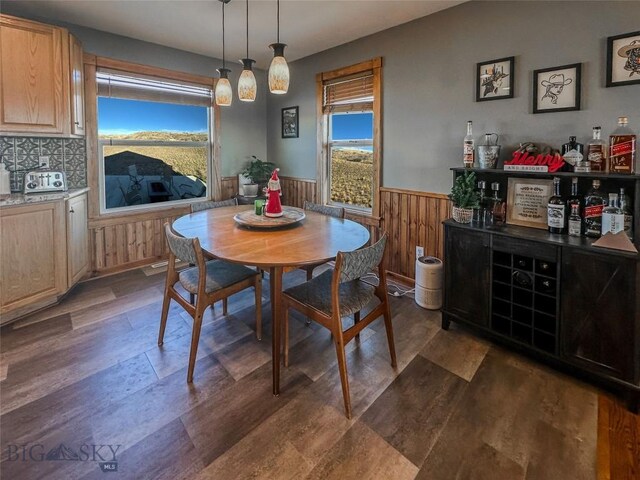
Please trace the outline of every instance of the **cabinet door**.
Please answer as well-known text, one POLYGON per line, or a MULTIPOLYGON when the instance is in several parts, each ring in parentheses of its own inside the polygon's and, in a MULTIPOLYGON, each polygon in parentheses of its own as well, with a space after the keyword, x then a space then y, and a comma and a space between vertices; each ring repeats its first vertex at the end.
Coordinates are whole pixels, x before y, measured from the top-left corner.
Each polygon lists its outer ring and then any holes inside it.
POLYGON ((637 352, 638 304, 638 264, 636 260, 613 255, 591 253, 564 249, 562 254, 561 323, 561 336, 562 352, 565 359, 588 369, 637 384, 636 371, 638 360, 637 352))
POLYGON ((68 270, 69 286, 74 284, 83 277, 88 270, 89 264, 88 230, 87 215, 87 194, 82 195, 67 200, 67 237, 68 259, 68 270))
POLYGON ((57 134, 68 133, 69 127, 68 32, 63 29, 0 14, 0 99, 0 132, 48 133, 57 134))
POLYGON ((484 326, 488 326, 490 288, 489 290, 490 258, 489 235, 485 233, 446 226, 445 231, 445 309, 448 313, 459 317, 467 321, 484 326))
POLYGON ((84 99, 84 81, 83 58, 83 52, 81 44, 74 36, 70 35, 69 38, 70 62, 71 98, 71 133, 77 135, 85 135, 84 99))
POLYGON ((57 202, 0 208, 0 313, 3 317, 8 313, 39 302, 54 299, 66 290, 67 278, 67 266, 65 220, 62 200, 57 202))

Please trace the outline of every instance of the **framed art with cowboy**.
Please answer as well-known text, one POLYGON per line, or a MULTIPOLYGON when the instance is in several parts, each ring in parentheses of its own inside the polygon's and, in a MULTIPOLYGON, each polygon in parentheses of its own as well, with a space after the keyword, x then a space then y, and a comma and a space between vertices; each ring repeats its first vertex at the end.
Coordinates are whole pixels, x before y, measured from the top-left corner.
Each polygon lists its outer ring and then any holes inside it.
POLYGON ((580 110, 581 92, 581 64, 577 63, 558 67, 547 68, 533 71, 533 114, 544 113, 570 111, 580 110))
POLYGON ((607 39, 607 58, 606 87, 612 87, 636 84, 640 84, 640 31, 609 37, 607 39))

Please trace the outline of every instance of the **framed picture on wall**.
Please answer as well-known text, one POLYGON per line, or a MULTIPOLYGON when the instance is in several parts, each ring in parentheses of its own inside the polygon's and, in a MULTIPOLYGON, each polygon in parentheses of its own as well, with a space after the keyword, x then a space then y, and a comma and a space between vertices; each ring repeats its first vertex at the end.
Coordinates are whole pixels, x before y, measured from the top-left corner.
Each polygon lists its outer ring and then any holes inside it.
POLYGON ((282 138, 299 138, 299 129, 298 106, 293 107, 287 107, 282 109, 282 138))
POLYGON ((558 112, 580 110, 581 94, 581 63, 557 67, 547 68, 533 71, 533 114, 541 113, 558 112))
POLYGON ((514 62, 515 58, 514 56, 483 62, 477 64, 476 83, 476 102, 502 99, 513 98, 514 94, 514 62))
POLYGON ((640 31, 615 36, 607 38, 607 77, 606 86, 610 87, 635 84, 640 84, 640 31))

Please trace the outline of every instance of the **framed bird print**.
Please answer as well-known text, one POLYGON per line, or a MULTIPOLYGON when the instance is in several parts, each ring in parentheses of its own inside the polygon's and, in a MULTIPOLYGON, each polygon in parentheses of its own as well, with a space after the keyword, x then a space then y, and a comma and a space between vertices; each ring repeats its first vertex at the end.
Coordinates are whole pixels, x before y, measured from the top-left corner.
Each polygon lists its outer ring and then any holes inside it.
POLYGON ((606 86, 610 87, 636 84, 640 84, 640 31, 630 33, 607 38, 607 77, 606 86))
POLYGON ((581 92, 581 63, 557 67, 547 68, 533 71, 533 114, 541 113, 558 112, 580 110, 581 92))
POLYGON ((502 99, 513 98, 514 94, 514 56, 479 63, 477 64, 476 83, 476 102, 502 99))

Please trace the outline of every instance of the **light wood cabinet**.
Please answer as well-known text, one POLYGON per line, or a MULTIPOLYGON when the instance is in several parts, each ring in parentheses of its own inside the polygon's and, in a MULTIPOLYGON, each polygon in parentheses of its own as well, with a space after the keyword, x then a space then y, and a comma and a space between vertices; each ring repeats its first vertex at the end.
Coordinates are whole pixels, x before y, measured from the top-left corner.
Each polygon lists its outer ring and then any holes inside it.
POLYGON ((29 204, 0 209, 0 313, 3 323, 9 317, 9 313, 24 310, 29 307, 55 298, 67 290, 67 259, 64 203, 59 201, 45 203, 29 204))
POLYGON ((87 195, 83 194, 76 197, 71 198, 66 201, 67 231, 68 273, 68 282, 70 286, 78 282, 89 270, 89 245, 88 240, 87 201, 87 195))
POLYGON ((0 15, 0 117, 0 135, 9 134, 61 136, 84 135, 85 129, 84 106, 83 57, 82 44, 65 29, 6 15, 0 15))
POLYGON ((69 35, 70 76, 71 88, 70 96, 71 102, 71 133, 75 135, 85 135, 84 95, 84 79, 83 56, 82 46, 76 37, 69 35))

